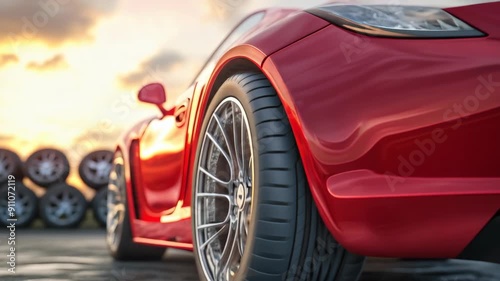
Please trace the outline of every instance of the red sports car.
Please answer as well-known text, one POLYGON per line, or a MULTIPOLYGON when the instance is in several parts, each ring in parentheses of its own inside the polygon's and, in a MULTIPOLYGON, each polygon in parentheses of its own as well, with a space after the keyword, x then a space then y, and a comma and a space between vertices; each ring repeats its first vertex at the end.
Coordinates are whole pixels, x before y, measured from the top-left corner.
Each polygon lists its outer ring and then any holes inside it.
POLYGON ((160 259, 166 247, 193 250, 201 280, 357 280, 366 256, 413 258, 461 258, 500 262, 500 2, 480 1, 459 1, 470 5, 455 7, 429 7, 398 5, 327 4, 307 10, 271 9, 252 14, 233 30, 209 59, 188 90, 169 108, 165 108, 166 94, 161 84, 149 84, 139 91, 139 100, 157 105, 162 115, 136 125, 118 143, 110 179, 108 202, 107 241, 111 254, 117 259, 160 259))

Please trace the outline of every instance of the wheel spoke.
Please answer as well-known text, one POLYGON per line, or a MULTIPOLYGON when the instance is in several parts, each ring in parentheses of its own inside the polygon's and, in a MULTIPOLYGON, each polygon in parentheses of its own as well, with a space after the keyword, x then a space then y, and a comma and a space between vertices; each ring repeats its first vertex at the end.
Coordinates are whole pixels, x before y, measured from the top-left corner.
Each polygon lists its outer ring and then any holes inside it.
POLYGON ((228 211, 228 212, 224 220, 225 221, 220 222, 208 223, 197 226, 197 229, 200 230, 209 228, 220 227, 226 225, 230 220, 230 211, 228 211))
POLYGON ((55 152, 51 152, 53 151, 49 152, 45 155, 45 159, 46 159, 50 161, 52 161, 56 159, 56 155, 55 152))
POLYGON ((237 246, 238 238, 238 231, 235 229, 231 230, 233 226, 230 226, 230 233, 226 242, 219 264, 217 264, 217 280, 227 280, 226 275, 228 272, 230 266, 233 261, 237 246))
POLYGON ((59 197, 58 199, 56 196, 51 196, 49 200, 49 202, 54 204, 55 205, 59 205, 60 203, 59 197))
POLYGON ((204 242, 200 247, 200 249, 204 249, 224 232, 228 228, 228 224, 226 224, 218 231, 204 242))
POLYGON ((199 169, 202 172, 209 177, 215 181, 224 185, 229 185, 230 181, 224 181, 218 178, 214 175, 209 172, 200 166, 199 169))
POLYGON ((197 193, 196 196, 198 198, 204 198, 208 197, 217 198, 222 198, 227 199, 230 204, 232 200, 232 198, 228 195, 216 193, 197 193))
POLYGON ((89 160, 87 163, 87 166, 91 169, 97 169, 98 164, 97 162, 93 160, 89 160))
POLYGON ((224 221, 215 223, 210 223, 201 225, 197 227, 198 229, 198 230, 210 228, 221 227, 227 224, 227 223, 229 219, 229 215, 224 221))
POLYGON ((105 153, 104 156, 103 160, 110 163, 112 162, 113 154, 111 153, 105 153))
MULTIPOLYGON (((226 153, 222 147, 220 145, 210 133, 206 133, 207 136, 217 148, 220 151, 227 161, 230 167, 231 173, 231 178, 232 180, 233 172, 233 168, 234 170, 233 164, 231 159, 232 157, 226 153)), ((231 150, 229 153, 231 154, 231 150)))
MULTIPOLYGON (((232 176, 236 174, 236 173, 233 161, 234 157, 233 152, 233 147, 229 141, 228 137, 220 120, 218 116, 214 113, 212 117, 216 122, 218 126, 218 127, 222 134, 229 151, 230 160, 228 159, 230 163, 231 174, 232 176)), ((233 177, 230 178, 233 179, 233 177)))
POLYGON ((69 191, 64 191, 62 197, 62 201, 66 201, 71 202, 71 200, 70 196, 69 191))
POLYGON ((64 208, 58 207, 56 211, 54 213, 55 216, 60 218, 62 216, 65 214, 65 210, 63 209, 64 208))
POLYGON ((28 196, 19 195, 18 193, 16 200, 17 199, 18 202, 24 205, 27 204, 31 203, 30 202, 30 198, 29 200, 28 196))
POLYGON ((239 217, 237 224, 237 228, 236 231, 238 232, 237 247, 240 256, 242 256, 244 251, 243 238, 243 227, 244 219, 243 221, 244 216, 242 212, 238 215, 239 217))

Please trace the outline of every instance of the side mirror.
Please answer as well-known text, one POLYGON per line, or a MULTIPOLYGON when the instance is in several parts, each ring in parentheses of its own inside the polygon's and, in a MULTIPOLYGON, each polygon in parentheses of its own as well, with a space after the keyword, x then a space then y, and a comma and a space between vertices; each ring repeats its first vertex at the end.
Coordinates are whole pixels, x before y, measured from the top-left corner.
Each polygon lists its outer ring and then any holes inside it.
POLYGON ((138 98, 141 102, 150 103, 155 105, 159 108, 163 115, 167 115, 171 113, 170 112, 164 108, 163 104, 166 102, 166 92, 162 84, 158 83, 153 83, 145 86, 139 91, 138 98))

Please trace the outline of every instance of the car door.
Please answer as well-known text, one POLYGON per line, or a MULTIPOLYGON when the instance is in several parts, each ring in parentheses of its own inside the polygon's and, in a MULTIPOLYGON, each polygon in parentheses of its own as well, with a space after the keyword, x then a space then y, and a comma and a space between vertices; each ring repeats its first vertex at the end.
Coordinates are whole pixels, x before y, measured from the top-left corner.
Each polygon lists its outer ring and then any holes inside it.
POLYGON ((135 180, 141 183, 137 185, 138 194, 143 195, 141 202, 147 206, 140 206, 144 213, 140 215, 142 220, 151 217, 159 217, 171 213, 175 208, 179 199, 179 195, 182 187, 183 171, 183 165, 186 160, 185 144, 186 140, 188 119, 188 111, 195 86, 193 85, 178 98, 175 107, 173 114, 167 114, 163 118, 153 120, 148 126, 141 138, 139 144, 139 175, 140 179, 135 180))

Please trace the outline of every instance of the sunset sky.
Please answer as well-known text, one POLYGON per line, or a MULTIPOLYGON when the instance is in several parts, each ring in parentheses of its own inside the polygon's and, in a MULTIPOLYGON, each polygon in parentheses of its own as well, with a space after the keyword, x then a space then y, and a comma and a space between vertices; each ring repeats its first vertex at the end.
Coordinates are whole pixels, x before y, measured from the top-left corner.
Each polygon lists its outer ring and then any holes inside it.
POLYGON ((155 1, 122 0, 0 0, 0 146, 14 150, 24 159, 36 149, 49 146, 62 149, 75 167, 86 152, 100 148, 112 148, 117 136, 124 130, 143 118, 158 113, 154 106, 139 104, 136 99, 136 93, 140 86, 151 81, 165 82, 170 100, 183 91, 208 56, 227 33, 244 15, 254 10, 269 6, 309 7, 325 1, 213 0, 155 1))
MULTIPOLYGON (((61 149, 67 154, 74 169, 87 152, 102 148, 112 149, 118 135, 138 121, 158 112, 154 106, 137 103, 136 92, 145 83, 159 81, 165 84, 171 101, 186 88, 207 57, 224 37, 244 15, 261 8, 276 6, 306 8, 321 4, 324 0, 202 0, 165 1, 159 0, 142 1, 134 0, 0 0, 0 146, 14 150, 24 159, 36 149, 49 146, 61 149)), ((386 2, 394 4, 408 2, 432 4, 431 0, 420 1, 392 0, 386 2)), ((447 1, 454 4, 471 2, 466 0, 456 1, 447 1)), ((74 171, 71 177, 75 179, 74 171)))

